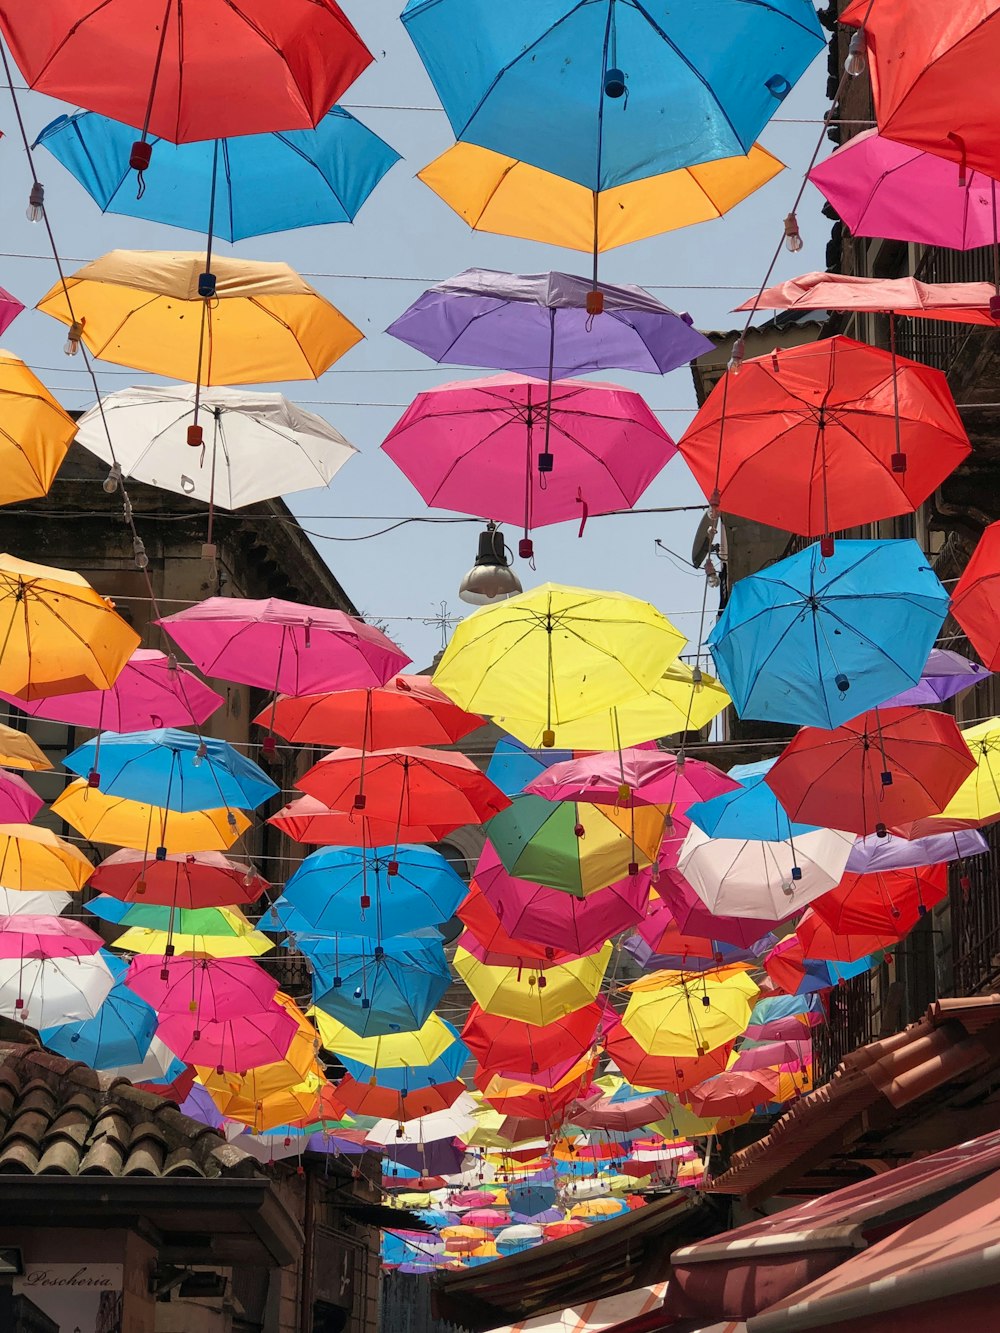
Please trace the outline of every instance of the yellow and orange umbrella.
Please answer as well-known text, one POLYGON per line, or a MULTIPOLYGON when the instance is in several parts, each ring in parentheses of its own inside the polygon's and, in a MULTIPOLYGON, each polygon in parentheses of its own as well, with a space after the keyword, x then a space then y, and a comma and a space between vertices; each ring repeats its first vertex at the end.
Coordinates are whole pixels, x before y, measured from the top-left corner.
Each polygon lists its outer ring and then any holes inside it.
POLYGON ((20 358, 5 350, 0 350, 0 505, 43 496, 47 493, 76 433, 75 423, 20 358))
POLYGON ((88 786, 86 778, 72 781, 52 804, 52 811, 91 841, 110 844, 152 854, 162 844, 170 854, 228 850, 252 824, 242 811, 221 808, 190 812, 171 811, 144 803, 108 795, 88 786))
POLYGON ((76 892, 83 888, 94 871, 93 865, 75 846, 44 827, 27 824, 0 824, 0 882, 6 889, 36 892, 76 892))
POLYGON ((25 733, 4 724, 0 724, 0 767, 12 768, 33 771, 43 771, 52 769, 52 765, 45 755, 33 740, 25 733))

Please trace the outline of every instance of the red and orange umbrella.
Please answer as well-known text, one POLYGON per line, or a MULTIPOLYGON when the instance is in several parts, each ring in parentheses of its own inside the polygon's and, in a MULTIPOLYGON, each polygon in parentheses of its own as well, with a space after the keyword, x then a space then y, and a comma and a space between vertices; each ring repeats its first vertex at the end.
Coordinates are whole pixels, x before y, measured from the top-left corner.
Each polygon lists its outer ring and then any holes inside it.
POLYGON ((371 817, 360 811, 333 810, 323 802, 311 796, 303 795, 283 807, 267 821, 295 841, 310 845, 331 846, 359 846, 376 847, 390 845, 398 838, 400 843, 415 844, 438 842, 460 825, 460 821, 431 826, 398 824, 394 821, 371 817))
POLYGON ((336 1086, 336 1098, 349 1112, 380 1118, 394 1118, 401 1122, 450 1108, 466 1087, 460 1079, 440 1084, 416 1088, 406 1091, 359 1082, 347 1074, 336 1086))
POLYGON ((777 1093, 779 1078, 777 1071, 762 1069, 744 1072, 731 1070, 707 1079, 689 1090, 684 1100, 697 1115, 704 1117, 738 1117, 754 1110, 757 1106, 772 1101, 777 1093))
POLYGON ((620 1071, 634 1086, 672 1091, 681 1094, 706 1078, 725 1071, 733 1043, 727 1043, 702 1056, 688 1057, 654 1056, 647 1052, 628 1032, 619 1020, 607 1032, 604 1043, 606 1053, 620 1071))
POLYGON ((838 336, 745 361, 738 376, 723 376, 678 445, 704 492, 722 510, 813 538, 916 509, 970 453, 969 441, 943 373, 851 339, 838 336))
POLYGON ((897 707, 872 710, 832 730, 808 727, 800 730, 764 777, 791 818, 802 823, 848 830, 863 836, 942 811, 977 765, 952 716, 915 707, 897 707))
POLYGON ((592 1046, 607 1012, 596 1000, 544 1026, 508 1019, 487 1013, 474 1002, 460 1034, 483 1070, 531 1076, 539 1072, 579 1058, 592 1046))
POLYGON ((846 874, 837 886, 812 902, 812 910, 838 934, 863 934, 902 937, 938 902, 946 896, 948 888, 948 868, 946 864, 881 873, 846 874))
POLYGON ((985 665, 992 671, 1000 668, 1000 547, 1000 521, 986 527, 952 594, 951 613, 969 639, 985 665))
POLYGON ((235 861, 215 851, 170 854, 163 860, 157 860, 140 851, 124 848, 107 857, 97 868, 91 879, 92 887, 122 901, 154 904, 183 909, 196 909, 256 902, 268 889, 270 884, 252 867, 235 861))

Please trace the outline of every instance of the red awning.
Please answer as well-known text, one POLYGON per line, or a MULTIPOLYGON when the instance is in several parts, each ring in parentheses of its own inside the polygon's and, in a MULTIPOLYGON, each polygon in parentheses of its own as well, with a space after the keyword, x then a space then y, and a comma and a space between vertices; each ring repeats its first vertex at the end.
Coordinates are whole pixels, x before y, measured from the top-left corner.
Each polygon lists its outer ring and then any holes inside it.
POLYGON ((803 1286, 842 1266, 891 1228, 892 1232, 1000 1168, 1000 1135, 997 1131, 701 1242, 674 1251, 665 1310, 677 1319, 746 1319, 791 1296, 803 1286))
POLYGON ((1000 1290, 1000 1175, 997 1171, 748 1322, 748 1333, 796 1333, 810 1328, 834 1333, 855 1333, 860 1326, 867 1333, 935 1333, 964 1324, 984 1331, 997 1328, 1000 1290))

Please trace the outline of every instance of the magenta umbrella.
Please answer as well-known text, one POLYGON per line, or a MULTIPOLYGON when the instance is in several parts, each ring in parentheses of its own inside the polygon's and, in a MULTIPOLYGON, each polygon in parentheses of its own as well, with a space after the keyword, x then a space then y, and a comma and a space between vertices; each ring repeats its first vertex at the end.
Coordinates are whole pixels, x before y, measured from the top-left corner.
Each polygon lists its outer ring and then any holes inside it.
MULTIPOLYGON (((780 923, 773 921, 757 919, 718 916, 710 912, 681 873, 674 868, 660 868, 656 889, 666 910, 670 913, 682 932, 710 940, 727 943, 746 950, 780 923)), ((638 932, 654 949, 666 922, 652 913, 638 927, 638 932)))
POLYGON ((69 918, 25 913, 12 916, 0 916, 0 959, 38 959, 77 958, 96 954, 104 944, 102 938, 82 922, 69 918))
POLYGON ((0 334, 6 331, 15 318, 24 310, 24 305, 14 296, 4 289, 0 287, 0 334))
POLYGON ((243 1072, 284 1059, 299 1028, 296 1020, 284 1010, 276 1007, 216 1021, 204 1021, 199 1014, 173 1013, 161 1019, 155 1035, 181 1059, 190 1064, 215 1067, 218 1072, 243 1072))
POLYGON ((445 384, 418 395, 381 446, 430 505, 521 526, 527 539, 530 529, 573 519, 584 523, 588 514, 632 507, 677 449, 639 394, 612 384, 567 380, 551 384, 519 375, 509 374, 445 384))
POLYGON ((223 704, 223 698, 166 654, 157 650, 137 649, 131 656, 111 688, 57 696, 29 702, 0 692, 0 698, 32 717, 117 733, 201 724, 223 704))
POLYGON ((675 811, 683 811, 690 805, 739 788, 739 783, 708 762, 690 759, 679 765, 673 754, 641 747, 634 747, 575 758, 552 765, 526 786, 525 791, 552 801, 572 800, 623 807, 650 805, 670 806, 675 811))
POLYGON ((806 1036, 801 1039, 786 1039, 763 1042, 739 1050, 731 1068, 739 1072, 752 1072, 760 1069, 790 1067, 795 1071, 803 1070, 812 1061, 812 1043, 811 1036, 806 1036))
POLYGON ((624 1133, 650 1125, 669 1116, 669 1108, 662 1098, 652 1092, 637 1095, 617 1102, 609 1097, 603 1097, 595 1103, 585 1105, 575 1113, 571 1112, 569 1118, 573 1124, 581 1128, 624 1133))
POLYGON ((491 844, 487 843, 477 863, 474 879, 495 910, 504 928, 511 936, 583 955, 596 951, 607 939, 643 920, 649 899, 650 875, 646 871, 595 892, 583 899, 509 875, 491 844))
POLYGON ((0 770, 0 823, 29 823, 44 805, 43 801, 20 775, 0 770))
POLYGON ((378 629, 340 611, 275 599, 259 600, 213 597, 157 622, 206 675, 291 696, 334 690, 382 686, 412 660, 378 629))
POLYGON ((980 173, 961 169, 956 163, 881 137, 875 129, 858 134, 808 174, 855 236, 886 238, 962 250, 995 244, 1000 229, 997 182, 980 173))
POLYGON ((220 1020, 267 1009, 277 991, 277 982, 253 958, 198 958, 186 956, 167 959, 149 956, 137 956, 132 960, 124 983, 162 1015, 179 1015, 205 1022, 220 1020))

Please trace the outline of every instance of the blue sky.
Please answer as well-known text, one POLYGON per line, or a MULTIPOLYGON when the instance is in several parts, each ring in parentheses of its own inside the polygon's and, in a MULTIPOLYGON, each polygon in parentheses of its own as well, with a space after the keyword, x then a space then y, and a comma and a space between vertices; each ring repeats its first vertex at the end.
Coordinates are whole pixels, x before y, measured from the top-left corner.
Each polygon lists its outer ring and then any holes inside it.
MULTIPOLYGON (((284 260, 300 270, 362 329, 367 338, 318 381, 271 386, 327 417, 361 450, 326 490, 301 493, 288 501, 357 605, 370 617, 382 619, 420 666, 441 646, 441 629, 426 623, 445 602, 452 615, 465 614, 456 589, 475 552, 478 525, 413 523, 366 541, 341 541, 390 526, 387 519, 433 514, 378 447, 414 394, 437 383, 483 372, 436 366, 382 331, 430 283, 472 266, 532 272, 553 268, 586 273, 588 258, 571 251, 473 232, 414 176, 452 141, 449 126, 397 15, 403 0, 341 0, 376 60, 341 101, 403 155, 350 226, 314 228, 241 242, 230 251, 247 258, 284 260)), ((610 252, 601 261, 603 279, 644 285, 676 310, 689 310, 699 328, 731 328, 730 309, 760 284, 816 142, 825 102, 826 54, 822 53, 789 97, 761 139, 789 168, 726 218, 610 252)), ((543 580, 617 589, 652 600, 690 636, 697 636, 702 578, 656 550, 655 539, 686 557, 698 514, 592 518, 581 541, 573 524, 536 531, 536 570, 517 567, 525 588, 543 580)), ((43 151, 37 161, 56 238, 69 267, 117 247, 141 249, 198 249, 196 234, 101 213, 75 181, 43 151)), ((51 260, 11 257, 47 254, 44 231, 24 218, 30 179, 6 92, 0 92, 0 167, 2 171, 0 282, 31 307, 56 278, 51 260)), ((87 407, 93 399, 81 360, 63 357, 64 327, 28 309, 5 334, 4 346, 26 360, 69 408, 87 407)), ((694 402, 690 373, 684 368, 666 376, 604 375, 641 392, 676 439, 690 419, 694 402)), ((821 197, 810 185, 798 215, 806 248, 798 255, 781 253, 775 280, 822 267, 831 224, 820 215, 821 197)), ((680 456, 673 459, 639 504, 669 506, 698 503, 702 499, 680 456)), ((67 107, 39 94, 20 94, 31 137, 67 107)), ((97 362, 102 393, 153 379, 97 362)))

